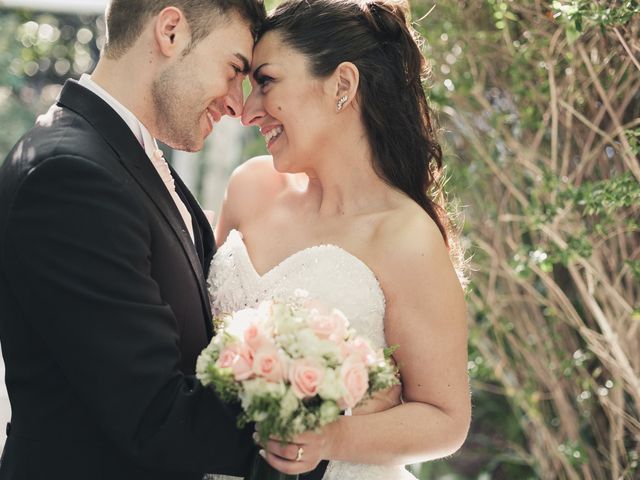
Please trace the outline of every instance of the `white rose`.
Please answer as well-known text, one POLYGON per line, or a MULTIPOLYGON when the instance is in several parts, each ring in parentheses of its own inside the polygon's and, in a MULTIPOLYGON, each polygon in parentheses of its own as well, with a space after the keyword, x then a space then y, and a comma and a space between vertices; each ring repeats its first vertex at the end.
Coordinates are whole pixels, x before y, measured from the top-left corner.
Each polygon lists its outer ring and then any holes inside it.
POLYGON ((292 431, 297 434, 306 431, 305 422, 305 416, 303 415, 299 415, 295 417, 294 417, 291 423, 292 427, 292 431))
POLYGON ((262 378, 254 378, 256 379, 247 380, 242 383, 243 388, 239 395, 243 407, 246 411, 253 401, 255 397, 258 397, 270 395, 280 399, 286 394, 286 388, 283 383, 276 383, 268 382, 262 378))
POLYGON ((245 331, 253 324, 257 324, 261 319, 261 315, 259 311, 251 308, 240 310, 234 313, 231 318, 225 321, 225 332, 229 335, 239 340, 243 340, 245 331))
POLYGON ((288 388, 287 391, 282 400, 281 403, 280 417, 284 419, 288 418, 298 409, 299 405, 299 400, 291 388, 288 388))
POLYGON ((278 304, 274 304, 272 308, 272 317, 274 320, 274 324, 278 335, 285 335, 295 333, 300 327, 301 319, 293 315, 290 308, 284 305, 278 304))
POLYGON ((340 376, 340 372, 334 369, 327 369, 323 381, 320 385, 318 392, 323 399, 330 400, 339 400, 346 392, 340 376))
POLYGON ((322 403, 320 408, 319 415, 320 425, 325 425, 332 422, 338 418, 340 411, 336 403, 332 401, 326 401, 322 403))
POLYGON ((306 328, 299 331, 296 336, 296 343, 292 346, 295 351, 298 352, 306 358, 312 357, 318 359, 326 359, 329 361, 335 362, 339 361, 341 354, 340 347, 332 341, 320 339, 311 328, 306 328))

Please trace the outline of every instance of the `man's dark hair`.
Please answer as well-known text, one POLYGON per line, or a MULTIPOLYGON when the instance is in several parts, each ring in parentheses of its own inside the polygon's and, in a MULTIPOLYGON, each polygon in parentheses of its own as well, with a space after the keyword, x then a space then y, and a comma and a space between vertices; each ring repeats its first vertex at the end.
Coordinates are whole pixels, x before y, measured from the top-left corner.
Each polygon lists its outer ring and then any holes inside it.
POLYGON ((135 42, 139 37, 147 20, 158 14, 165 8, 172 6, 181 10, 185 16, 191 31, 191 41, 185 52, 186 54, 200 41, 209 35, 217 22, 224 20, 222 15, 236 14, 246 21, 255 34, 260 28, 266 16, 263 0, 111 0, 106 12, 107 40, 104 50, 105 57, 116 59, 123 55, 135 42))

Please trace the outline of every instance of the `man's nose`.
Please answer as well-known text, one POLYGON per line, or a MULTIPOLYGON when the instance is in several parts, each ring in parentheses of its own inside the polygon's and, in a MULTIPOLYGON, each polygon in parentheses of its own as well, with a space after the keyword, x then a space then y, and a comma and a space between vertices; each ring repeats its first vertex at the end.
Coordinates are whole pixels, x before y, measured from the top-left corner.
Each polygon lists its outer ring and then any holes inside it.
POLYGON ((263 109, 262 102, 257 90, 252 90, 245 103, 244 108, 241 119, 244 126, 256 125, 259 120, 266 115, 263 109))
POLYGON ((230 90, 225 99, 224 108, 225 106, 225 113, 231 117, 238 117, 242 114, 243 110, 243 99, 242 82, 236 82, 230 90))

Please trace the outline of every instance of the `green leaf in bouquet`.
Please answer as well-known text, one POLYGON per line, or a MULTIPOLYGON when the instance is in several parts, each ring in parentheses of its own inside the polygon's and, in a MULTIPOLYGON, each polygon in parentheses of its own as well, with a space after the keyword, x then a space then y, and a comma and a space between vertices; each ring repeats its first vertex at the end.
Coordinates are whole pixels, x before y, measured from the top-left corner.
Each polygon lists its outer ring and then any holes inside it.
POLYGON ((248 405, 244 405, 244 411, 238 419, 238 425, 241 429, 247 424, 254 421, 261 441, 265 442, 271 436, 275 436, 286 440, 292 438, 297 432, 293 432, 293 423, 290 419, 295 417, 300 412, 298 407, 289 418, 284 418, 280 415, 282 398, 281 396, 270 394, 253 397, 248 405))
POLYGON ((214 332, 218 332, 223 329, 224 329, 225 324, 225 320, 228 315, 221 315, 213 318, 212 323, 213 321, 214 332))
POLYGON ((383 353, 384 357, 387 361, 391 359, 393 354, 398 350, 399 346, 400 345, 393 345, 383 349, 383 353))
POLYGON ((369 396, 373 395, 376 392, 387 389, 400 383, 398 376, 398 369, 393 365, 387 362, 382 362, 372 368, 369 375, 369 387, 367 392, 369 396))
POLYGON ((237 401, 238 397, 239 389, 238 385, 235 380, 232 370, 229 367, 224 369, 211 365, 207 371, 209 380, 209 384, 211 384, 218 395, 224 402, 229 403, 237 401))
POLYGON ((319 425, 322 426, 326 425, 336 420, 340 415, 340 410, 336 402, 331 400, 325 400, 320 407, 318 414, 319 425))

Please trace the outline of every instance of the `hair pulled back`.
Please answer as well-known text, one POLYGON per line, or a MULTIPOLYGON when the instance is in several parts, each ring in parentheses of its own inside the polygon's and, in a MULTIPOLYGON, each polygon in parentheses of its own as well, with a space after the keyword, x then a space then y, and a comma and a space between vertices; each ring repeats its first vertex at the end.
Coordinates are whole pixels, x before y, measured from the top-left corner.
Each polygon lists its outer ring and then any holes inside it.
POLYGON ((285 0, 270 14, 260 30, 259 37, 270 31, 276 31, 286 44, 307 57, 313 75, 323 78, 332 74, 341 62, 352 62, 359 70, 359 104, 373 157, 373 167, 378 176, 392 186, 402 191, 422 207, 437 224, 448 245, 448 220, 443 208, 434 201, 428 192, 438 191, 438 180, 442 167, 442 151, 436 140, 423 85, 428 73, 428 65, 420 50, 420 38, 409 22, 408 3, 404 0, 285 0))

